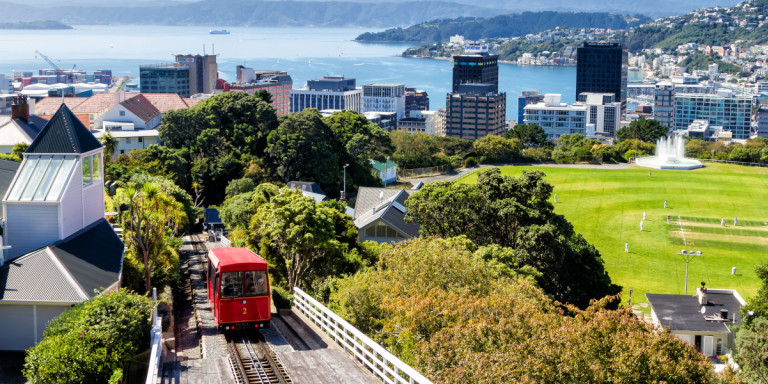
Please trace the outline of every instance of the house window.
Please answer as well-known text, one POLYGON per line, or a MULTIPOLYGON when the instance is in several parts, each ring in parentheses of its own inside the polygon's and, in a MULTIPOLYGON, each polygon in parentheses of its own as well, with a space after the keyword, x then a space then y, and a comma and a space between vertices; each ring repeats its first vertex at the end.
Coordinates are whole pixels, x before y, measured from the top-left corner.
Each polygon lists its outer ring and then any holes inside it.
POLYGON ((92 177, 93 181, 96 181, 101 180, 101 158, 99 154, 97 154, 92 156, 92 177))
POLYGON ((92 183, 91 168, 91 161, 90 157, 84 157, 82 160, 82 182, 84 186, 92 183))
POLYGON ((142 137, 138 137, 138 142, 141 143, 143 142, 143 138, 142 137))
POLYGON ((124 117, 125 115, 125 111, 119 111, 119 116, 124 117))
POLYGON ((129 136, 127 139, 126 137, 125 143, 127 144, 131 144, 131 139, 129 136))

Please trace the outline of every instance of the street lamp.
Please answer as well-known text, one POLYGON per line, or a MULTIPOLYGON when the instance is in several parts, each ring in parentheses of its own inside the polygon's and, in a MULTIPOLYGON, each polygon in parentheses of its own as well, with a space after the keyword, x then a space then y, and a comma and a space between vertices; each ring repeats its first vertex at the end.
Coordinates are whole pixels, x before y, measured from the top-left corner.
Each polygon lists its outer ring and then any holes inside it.
POLYGON ((683 258, 686 262, 686 266, 685 287, 685 295, 687 295, 688 272, 689 268, 689 263, 694 257, 698 257, 702 255, 702 251, 685 250, 681 250, 681 252, 676 254, 683 256, 683 258))
POLYGON ((343 167, 343 197, 346 201, 346 169, 349 165, 350 164, 345 164, 343 167))

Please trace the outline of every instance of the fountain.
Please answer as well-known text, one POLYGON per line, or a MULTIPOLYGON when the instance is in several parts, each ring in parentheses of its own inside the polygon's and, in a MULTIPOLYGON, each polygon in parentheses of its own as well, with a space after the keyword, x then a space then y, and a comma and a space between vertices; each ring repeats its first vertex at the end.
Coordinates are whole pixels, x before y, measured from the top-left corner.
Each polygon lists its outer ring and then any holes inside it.
POLYGON ((636 159, 636 164, 640 166, 657 169, 676 169, 687 170, 704 167, 700 161, 684 157, 684 137, 677 135, 673 138, 662 137, 658 140, 656 145, 655 156, 642 157, 636 159))

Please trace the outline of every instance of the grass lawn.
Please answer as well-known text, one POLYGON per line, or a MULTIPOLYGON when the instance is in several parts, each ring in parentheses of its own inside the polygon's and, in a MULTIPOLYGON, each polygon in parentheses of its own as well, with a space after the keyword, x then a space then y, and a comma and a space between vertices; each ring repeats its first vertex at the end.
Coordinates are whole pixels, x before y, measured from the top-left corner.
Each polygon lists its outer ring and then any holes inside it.
MULTIPOLYGON (((626 169, 592 169, 537 166, 501 167, 503 175, 518 176, 524 170, 539 169, 546 173, 546 180, 553 185, 558 202, 554 204, 556 212, 565 216, 581 234, 600 251, 612 280, 624 287, 623 300, 627 301, 629 288, 633 288, 633 302, 648 314, 644 293, 661 293, 684 294, 686 264, 682 256, 677 255, 682 249, 702 251, 703 255, 690 261, 689 270, 688 293, 692 295, 703 280, 711 288, 735 289, 746 299, 754 295, 761 284, 754 272, 755 266, 768 262, 768 169, 709 163, 706 168, 690 171, 654 170, 638 167, 626 169), (646 217, 642 232, 639 225, 645 211, 646 217), (629 243, 629 254, 624 251, 625 241, 629 243), (738 226, 733 225, 734 216, 738 217, 738 226), (721 216, 725 218, 725 227, 720 224, 721 216), (731 274, 732 266, 737 268, 736 275, 731 274), (665 199, 669 208, 663 208, 665 199)), ((470 183, 476 182, 477 171, 459 180, 470 183)))

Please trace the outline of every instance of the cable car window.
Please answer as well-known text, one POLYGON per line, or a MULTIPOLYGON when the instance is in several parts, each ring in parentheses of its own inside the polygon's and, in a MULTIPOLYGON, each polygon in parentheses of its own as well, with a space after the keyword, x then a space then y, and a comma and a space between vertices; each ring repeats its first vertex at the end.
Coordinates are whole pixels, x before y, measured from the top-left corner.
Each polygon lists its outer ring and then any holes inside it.
POLYGON ((245 271, 245 284, 246 296, 263 296, 268 295, 267 278, 266 271, 245 271))
POLYGON ((243 297, 242 287, 243 289, 242 273, 238 271, 239 272, 223 272, 222 277, 221 284, 222 298, 226 298, 243 297))

